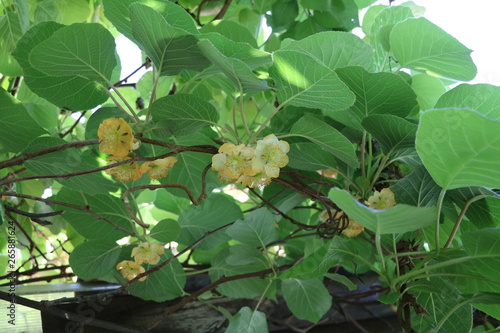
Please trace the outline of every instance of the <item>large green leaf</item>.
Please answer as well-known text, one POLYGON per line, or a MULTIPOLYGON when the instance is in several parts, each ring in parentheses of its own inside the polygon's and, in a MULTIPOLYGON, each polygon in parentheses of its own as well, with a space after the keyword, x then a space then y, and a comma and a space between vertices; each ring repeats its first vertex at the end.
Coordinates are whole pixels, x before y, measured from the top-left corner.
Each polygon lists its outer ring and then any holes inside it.
POLYGON ((233 58, 238 59, 244 62, 244 64, 253 69, 260 66, 264 66, 272 62, 271 54, 257 49, 246 43, 233 41, 217 33, 207 33, 197 37, 201 40, 207 39, 220 53, 229 58, 233 58))
POLYGON ((203 39, 199 41, 198 45, 205 57, 206 57, 236 85, 238 91, 244 92, 259 91, 270 89, 265 82, 257 78, 256 74, 253 73, 249 66, 245 64, 242 60, 228 57, 223 54, 207 39, 203 39))
MULTIPOLYGON (((202 171, 212 162, 212 155, 195 152, 183 152, 176 155, 178 161, 172 169, 167 177, 160 179, 161 184, 181 184, 189 188, 196 199, 201 194, 202 188, 202 171)), ((188 146, 197 145, 209 145, 213 143, 208 137, 200 133, 195 133, 188 136, 184 136, 174 140, 175 145, 176 144, 188 146)), ((209 171, 206 176, 207 193, 210 193, 216 186, 221 184, 217 180, 215 173, 209 171)), ((184 191, 175 189, 169 189, 170 192, 180 197, 187 198, 187 196, 184 191)))
POLYGON ((219 119, 219 114, 215 107, 207 101, 195 96, 187 94, 173 94, 157 99, 151 106, 151 114, 154 121, 158 122, 155 127, 166 131, 174 135, 179 136, 191 134, 196 132, 201 128, 205 126, 211 126, 216 125, 219 119))
POLYGON ((487 84, 479 84, 473 85, 465 84, 461 84, 445 93, 436 103, 435 108, 469 108, 477 111, 489 118, 495 120, 500 120, 500 87, 487 84))
POLYGON ((266 245, 278 238, 278 234, 274 225, 274 216, 266 209, 263 208, 256 210, 245 216, 244 220, 238 220, 230 227, 226 231, 231 238, 245 244, 251 245, 252 246, 265 248, 266 245))
POLYGON ((303 137, 313 142, 333 155, 345 163, 352 167, 359 167, 359 162, 355 153, 354 146, 349 140, 333 127, 318 119, 308 116, 304 116, 293 126, 290 132, 290 136, 298 136, 303 137))
MULTIPOLYGON (((126 288, 133 295, 139 297, 145 300, 152 300, 158 302, 174 299, 185 294, 183 289, 186 282, 186 277, 182 267, 178 260, 174 258, 171 262, 152 274, 148 275, 145 281, 139 281, 126 288)), ((159 264, 172 257, 171 251, 165 251, 166 253, 160 256, 160 260, 159 264)), ((145 270, 148 270, 158 265, 150 265, 146 264, 144 266, 145 270)))
POLYGON ((10 76, 14 77, 22 74, 21 69, 17 61, 12 57, 11 52, 16 48, 16 43, 23 34, 19 20, 19 16, 15 13, 10 12, 0 18, 0 72, 5 76, 10 76))
POLYGON ((398 75, 390 73, 370 73, 361 67, 349 67, 336 70, 337 74, 356 96, 356 101, 350 108, 343 110, 332 112, 330 109, 326 114, 334 119, 352 127, 363 129, 361 123, 366 116, 377 114, 390 114, 401 117, 407 116, 413 109, 417 105, 416 96, 410 86, 398 75))
POLYGON ((17 44, 16 50, 13 54, 16 59, 22 67, 24 75, 24 81, 34 93, 46 99, 57 106, 71 110, 82 110, 89 109, 104 102, 108 99, 106 88, 97 83, 82 77, 74 76, 48 76, 44 73, 32 67, 29 61, 29 55, 32 49, 49 38, 54 32, 63 28, 63 25, 52 22, 43 22, 29 29, 25 35, 21 38, 17 44))
POLYGON ((301 3, 305 8, 316 8, 312 17, 313 21, 320 25, 323 28, 342 31, 350 31, 359 25, 358 12, 358 8, 355 2, 351 0, 320 1, 315 0, 302 0, 301 3))
POLYGON ((259 47, 258 46, 251 32, 247 28, 236 22, 227 20, 222 20, 220 21, 212 22, 203 26, 200 30, 201 33, 218 33, 225 37, 231 41, 235 42, 246 43, 255 48, 259 47))
POLYGON ((484 229, 477 231, 469 232, 462 235, 462 239, 465 249, 469 255, 476 257, 470 263, 473 267, 483 275, 499 283, 500 283, 500 277, 498 273, 498 269, 500 262, 500 229, 484 229))
POLYGON ((239 333, 243 332, 248 333, 258 333, 267 332, 268 330, 266 315, 262 312, 255 310, 253 310, 248 307, 242 307, 238 312, 238 313, 231 318, 228 328, 225 332, 228 333, 239 333))
MULTIPOLYGON (((179 236, 177 242, 183 245, 190 245, 198 240, 207 232, 213 230, 226 224, 242 218, 242 211, 232 198, 221 194, 211 194, 197 206, 192 205, 187 207, 180 215, 178 221, 181 227, 181 231, 179 236)), ((228 235, 223 231, 213 234, 203 241, 198 248, 203 249, 207 249, 212 248, 229 239, 228 235)))
POLYGON ((387 114, 385 115, 374 115, 366 117, 362 122, 364 129, 374 136, 374 137, 380 144, 383 151, 387 154, 395 150, 405 149, 414 147, 417 128, 417 124, 411 122, 396 116, 387 114))
POLYGON ((29 61, 35 69, 39 70, 50 76, 80 76, 95 81, 105 83, 111 79, 111 75, 113 70, 117 64, 115 56, 115 45, 114 38, 109 31, 99 24, 93 23, 77 23, 57 30, 46 40, 41 42, 33 48, 29 57, 29 61))
POLYGON ((207 59, 202 54, 197 45, 198 40, 194 35, 184 30, 171 25, 155 10, 139 3, 133 3, 130 7, 130 13, 132 32, 135 39, 144 52, 149 56, 160 75, 175 75, 184 69, 188 69, 198 71, 204 69, 209 63, 207 59))
POLYGON ((287 279, 282 282, 282 293, 288 307, 297 318, 307 320, 315 323, 319 321, 321 318, 331 307, 332 297, 320 279, 301 280, 295 279, 287 279))
POLYGON ((153 0, 103 0, 103 2, 106 18, 110 20, 117 29, 119 31, 130 40, 135 41, 132 31, 129 6, 134 3, 141 3, 149 6, 153 8, 171 25, 192 34, 198 34, 196 24, 191 16, 187 12, 185 9, 169 1, 153 0))
POLYGON ((350 217, 368 229, 375 232, 382 234, 399 233, 403 233, 416 230, 432 224, 437 219, 437 210, 435 206, 431 207, 419 207, 409 206, 405 204, 398 204, 390 209, 380 210, 372 209, 361 204, 356 200, 345 190, 335 188, 330 190, 329 197, 350 217))
POLYGON ((290 145, 290 151, 288 152, 289 160, 288 166, 301 170, 312 171, 327 169, 334 169, 337 164, 335 158, 327 151, 316 144, 309 142, 302 142, 290 145))
POLYGON ((350 66, 360 66, 370 70, 373 59, 373 48, 354 34, 337 31, 319 32, 318 33, 297 41, 287 39, 282 44, 282 49, 287 50, 294 50, 303 52, 312 56, 322 64, 331 69, 340 68, 350 66))
POLYGON ((28 144, 41 135, 47 132, 42 128, 32 119, 23 105, 4 89, 0 88, 0 155, 9 152, 17 153, 24 149, 28 144))
POLYGON ((319 62, 314 56, 302 52, 290 50, 282 50, 274 53, 274 64, 269 70, 269 74, 275 81, 278 89, 277 96, 281 104, 287 104, 311 108, 315 108, 333 111, 345 109, 352 105, 355 99, 354 95, 349 89, 339 78, 335 72, 319 62))
POLYGON ((417 298, 418 303, 426 310, 429 315, 420 314, 412 317, 412 327, 419 332, 429 332, 438 325, 442 325, 440 331, 455 333, 469 332, 472 326, 472 310, 470 305, 463 302, 464 298, 460 294, 456 288, 448 281, 438 277, 427 280, 421 280, 408 284, 409 289, 415 284, 421 285, 414 294, 417 298), (457 304, 464 304, 457 308, 457 304), (439 290, 439 292, 434 292, 434 290, 439 290))
MULTIPOLYGON (((211 266, 209 273, 211 280, 215 281, 223 276, 227 277, 269 269, 269 262, 259 250, 244 244, 237 245, 228 247, 221 250, 212 257, 211 266)), ((260 296, 265 293, 269 297, 274 298, 276 290, 276 283, 274 282, 269 286, 270 281, 256 277, 250 278, 240 279, 224 283, 218 286, 217 291, 226 296, 233 298, 246 298, 251 299, 260 296)))
POLYGON ((422 161, 437 184, 446 189, 471 186, 483 186, 489 188, 500 188, 500 122, 489 119, 475 111, 463 109, 438 109, 424 112, 421 116, 416 142, 416 147, 422 161))
MULTIPOLYGON (((132 232, 131 219, 121 200, 113 196, 107 195, 90 195, 63 187, 56 196, 55 200, 64 202, 82 207, 88 206, 92 212, 99 214, 125 230, 132 232)), ((56 206, 55 210, 64 210, 65 212, 62 216, 80 235, 88 239, 96 239, 117 240, 128 235, 122 231, 115 229, 112 225, 105 221, 84 211, 65 206, 56 206)))
POLYGON ((399 23, 394 27, 390 36, 390 42, 394 56, 402 67, 418 70, 424 70, 434 74, 448 78, 465 81, 473 79, 477 71, 470 55, 472 51, 446 32, 426 19, 422 17, 420 18, 411 18, 399 23))
POLYGON ((390 57, 391 54, 388 49, 389 45, 388 44, 390 34, 395 24, 408 18, 413 17, 411 10, 409 8, 401 6, 391 6, 383 8, 383 7, 376 6, 367 12, 368 23, 363 23, 363 28, 369 37, 369 40, 374 49, 374 58, 377 71, 386 71, 391 69, 391 67, 396 65, 390 57), (373 19, 370 24, 370 19, 371 15, 374 15, 373 19))
POLYGON ((500 194, 482 187, 466 187, 464 188, 460 188, 448 191, 447 194, 458 207, 462 208, 469 202, 465 215, 469 221, 475 225, 478 229, 498 227, 500 220, 500 194))
POLYGON ((434 205, 437 201, 441 189, 434 181, 424 166, 419 166, 412 171, 412 172, 392 186, 391 189, 395 194, 396 202, 421 207, 426 207, 434 205))
POLYGON ((75 248, 71 253, 69 259, 69 263, 74 273, 80 278, 85 280, 102 278, 104 276, 113 269, 114 269, 121 252, 121 248, 113 241, 101 239, 97 239, 84 242, 75 248))
POLYGON ((165 219, 158 222, 151 230, 149 236, 163 243, 168 243, 172 241, 175 241, 180 233, 180 226, 178 222, 172 219, 165 219))
POLYGON ((411 76, 411 86, 414 92, 416 93, 418 102, 421 110, 425 110, 430 109, 435 107, 436 103, 441 96, 446 92, 447 88, 443 83, 441 79, 425 74, 419 74, 411 76))

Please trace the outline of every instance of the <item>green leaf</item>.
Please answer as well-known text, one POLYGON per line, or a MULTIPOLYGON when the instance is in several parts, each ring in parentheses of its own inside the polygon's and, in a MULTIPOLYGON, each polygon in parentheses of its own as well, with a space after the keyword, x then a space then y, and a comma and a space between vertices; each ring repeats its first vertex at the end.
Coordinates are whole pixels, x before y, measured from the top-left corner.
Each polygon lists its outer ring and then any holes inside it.
MULTIPOLYGON (((425 74, 418 74, 412 76, 411 86, 414 92, 416 93, 418 102, 421 110, 425 110, 430 109, 435 107, 436 103, 441 96, 445 93, 447 89, 441 80, 435 77, 425 74)), ((440 108, 437 105, 436 108, 440 108)))
POLYGON ((275 80, 277 88, 277 97, 281 104, 286 104, 311 108, 325 109, 331 111, 342 110, 347 108, 352 105, 355 99, 354 95, 349 89, 339 78, 335 72, 322 64, 311 55, 302 52, 289 50, 283 50, 274 52, 274 64, 269 70, 270 76, 275 80))
POLYGON ((253 73, 249 66, 245 64, 242 60, 228 57, 223 54, 207 39, 201 39, 198 44, 201 51, 207 59, 208 59, 234 83, 239 91, 244 92, 260 91, 270 89, 264 81, 257 78, 256 74, 253 73))
POLYGON ((391 53, 383 46, 387 46, 391 32, 395 24, 414 16, 409 8, 401 6, 391 6, 383 8, 378 12, 379 6, 375 6, 376 9, 367 11, 368 17, 372 12, 375 16, 371 24, 367 23, 366 28, 371 30, 367 34, 370 38, 369 40, 374 49, 374 54, 375 66, 378 71, 393 71, 390 69, 397 65, 390 57, 391 53))
POLYGON ((295 41, 287 39, 283 42, 282 47, 285 50, 293 50, 302 52, 312 56, 323 65, 333 70, 333 69, 351 66, 361 66, 369 70, 372 65, 373 59, 373 48, 358 37, 350 33, 335 31, 329 31, 315 34, 301 40, 295 41))
POLYGON ((315 143, 307 142, 302 142, 290 145, 290 151, 288 152, 289 160, 288 166, 301 170, 312 171, 327 169, 334 169, 337 165, 335 158, 329 153, 315 143))
POLYGON ((230 41, 235 42, 246 43, 255 48, 259 47, 258 46, 251 32, 246 28, 237 22, 225 20, 220 21, 212 22, 203 26, 200 30, 200 33, 204 34, 207 33, 218 33, 230 40, 230 41))
POLYGON ((0 88, 0 155, 9 152, 17 153, 24 149, 28 144, 41 135, 46 133, 29 115, 24 106, 4 89, 0 88))
POLYGON ((97 239, 84 242, 75 248, 71 253, 69 259, 69 263, 74 273, 80 278, 86 280, 102 278, 104 276, 113 269, 114 269, 121 252, 121 248, 113 241, 101 239, 97 239))
POLYGON ((390 36, 390 42, 394 56, 398 61, 401 66, 411 69, 420 70, 425 70, 431 73, 448 78, 465 81, 473 79, 477 72, 476 68, 470 56, 471 50, 467 48, 457 40, 443 30, 426 19, 422 17, 420 18, 411 18, 399 23, 394 27, 390 36))
MULTIPOLYGON (((165 184, 181 184, 190 189, 195 198, 198 198, 202 190, 202 171, 212 162, 212 155, 208 154, 202 154, 198 152, 183 152, 176 155, 178 161, 172 169, 167 177, 160 179, 160 183, 165 184)), ((176 144, 188 146, 197 145, 210 145, 214 143, 206 136, 200 133, 195 133, 188 136, 184 136, 174 140, 175 145, 176 144)), ((216 186, 220 184, 217 179, 216 174, 212 172, 208 172, 206 177, 207 193, 210 193, 216 186)), ((175 189, 169 189, 169 191, 177 196, 187 198, 187 196, 184 191, 175 189)))
POLYGON ((156 127, 171 133, 176 136, 188 135, 196 132, 203 127, 216 125, 219 119, 219 113, 212 104, 198 97, 187 94, 173 94, 157 99, 151 106, 151 114, 155 122, 159 122, 156 127))
POLYGON ((103 2, 106 18, 110 20, 120 33, 135 42, 132 32, 129 7, 132 3, 141 3, 149 6, 153 8, 171 25, 192 34, 197 34, 198 32, 195 22, 185 9, 169 1, 149 0, 123 0, 119 1, 113 0, 103 0, 103 2))
POLYGON ((323 27, 328 29, 344 31, 350 31, 359 25, 358 13, 358 9, 355 2, 351 0, 320 1, 314 0, 301 0, 301 5, 307 2, 314 7, 321 8, 323 9, 314 11, 313 20, 323 27), (317 4, 325 4, 319 6, 317 4))
POLYGON ((182 213, 182 212, 191 202, 187 199, 175 196, 169 192, 165 190, 156 190, 156 197, 154 202, 155 206, 168 212, 170 212, 178 215, 182 213))
POLYGON ((335 273, 326 273, 325 276, 326 277, 331 280, 339 283, 347 287, 349 291, 354 291, 357 289, 357 285, 350 279, 346 276, 341 274, 335 273))
POLYGON ((5 76, 11 76, 13 77, 22 75, 21 69, 17 61, 12 57, 11 52, 16 48, 16 43, 23 34, 19 20, 19 16, 15 13, 10 12, 0 18, 0 72, 5 76))
POLYGON ((29 55, 32 49, 49 38, 54 32, 63 28, 63 25, 52 22, 43 22, 29 29, 26 34, 21 38, 17 44, 16 50, 13 55, 19 63, 23 69, 24 75, 24 81, 34 93, 54 104, 60 107, 72 110, 84 110, 92 108, 102 103, 108 99, 106 88, 97 83, 82 77, 74 76, 48 76, 44 73, 32 67, 29 61, 29 55))
MULTIPOLYGON (((145 281, 139 281, 126 288, 133 295, 141 298, 145 300, 152 300, 158 302, 174 299, 185 294, 183 289, 186 282, 186 277, 182 267, 177 259, 174 259, 168 264, 161 268, 160 270, 148 275, 145 281)), ((164 255, 160 255, 159 264, 172 257, 170 251, 166 250, 164 255)), ((143 266, 146 271, 158 265, 152 265, 144 264, 143 266)))
POLYGON ((353 144, 344 136, 333 127, 320 120, 317 119, 310 116, 304 116, 295 123, 290 132, 290 135, 303 137, 313 142, 350 166, 355 168, 359 166, 359 162, 355 152, 353 144))
MULTIPOLYGON (((463 297, 459 293, 457 289, 448 281, 439 277, 435 277, 426 282, 441 292, 437 293, 433 292, 421 291, 415 293, 419 305, 423 307, 429 315, 412 315, 412 328, 419 332, 428 332, 440 326, 436 331, 441 331, 452 333, 456 333, 469 332, 472 326, 472 310, 470 305, 465 302, 463 297), (457 307, 460 303, 462 306, 457 307)), ((413 283, 408 283, 410 289, 413 283)), ((420 280, 415 283, 421 283, 420 280)))
POLYGON ((104 83, 111 78, 112 71, 117 65, 115 54, 115 45, 114 38, 109 31, 99 24, 93 23, 77 23, 57 30, 46 40, 34 47, 29 56, 29 60, 34 68, 50 76, 80 76, 95 81, 104 83))
POLYGON ((86 1, 78 0, 54 0, 57 7, 57 21, 66 25, 72 24, 78 22, 85 22, 89 17, 92 13, 89 5, 86 1))
POLYGON ((238 333, 242 332, 249 333, 257 333, 268 332, 268 328, 267 324, 266 315, 262 312, 255 310, 253 310, 248 307, 242 307, 238 312, 238 313, 231 318, 226 333, 238 333))
POLYGON ((273 61, 270 53, 256 49, 247 43, 235 42, 217 33, 208 33, 197 37, 201 40, 207 40, 223 55, 229 58, 233 58, 241 60, 246 65, 252 69, 261 66, 265 66, 273 61))
MULTIPOLYGON (((108 219, 118 226, 132 233, 132 221, 121 200, 113 196, 107 195, 90 195, 68 189, 64 187, 56 195, 55 200, 60 201, 82 207, 90 206, 91 211, 108 219)), ((64 210, 65 212, 62 216, 79 234, 88 239, 95 239, 118 240, 128 235, 122 231, 115 229, 114 226, 103 220, 84 211, 65 206, 56 206, 55 210, 64 210)))
POLYGON ((256 210, 245 216, 243 220, 236 221, 232 226, 227 229, 226 233, 233 239, 248 245, 265 248, 266 245, 278 238, 278 234, 274 225, 274 215, 264 208, 256 210))
POLYGON ((385 295, 381 296, 380 296, 376 299, 380 302, 384 304, 394 304, 398 301, 401 296, 401 293, 397 292, 396 292, 385 295))
POLYGON ((410 148, 414 148, 417 128, 417 124, 411 122, 396 116, 387 114, 385 115, 374 115, 366 117, 362 122, 364 129, 374 136, 374 137, 381 146, 385 154, 388 154, 396 150, 410 148))
POLYGON ((194 35, 182 29, 173 26, 166 22, 164 18, 155 10, 139 3, 135 3, 130 6, 130 12, 132 31, 134 37, 143 51, 149 56, 160 75, 175 75, 184 69, 199 71, 205 68, 209 63, 207 59, 202 54, 197 45, 198 40, 194 35))
MULTIPOLYGON (((209 273, 211 280, 215 281, 223 276, 227 277, 269 269, 269 262, 259 250, 244 244, 238 244, 221 250, 213 256, 209 273)), ((274 298, 276 291, 276 284, 274 281, 270 286, 270 281, 257 277, 240 279, 220 284, 216 290, 227 297, 251 299, 260 296, 265 293, 269 298, 274 298)))
POLYGON ((303 280, 307 280, 322 277, 332 267, 340 263, 340 261, 338 257, 331 256, 331 252, 329 250, 330 242, 327 242, 317 250, 307 255, 300 261, 292 267, 281 274, 280 275, 280 279, 284 280, 292 278, 303 280))
POLYGON ((335 70, 341 79, 354 93, 356 97, 356 101, 350 108, 339 111, 335 111, 327 110, 326 114, 336 120, 352 127, 363 129, 361 123, 365 117, 376 114, 389 114, 401 117, 407 116, 413 109, 417 105, 416 96, 410 86, 398 75, 390 73, 371 73, 360 67, 350 67, 335 70))
MULTIPOLYGON (((190 205, 183 211, 179 217, 178 222, 181 228, 180 234, 177 240, 178 243, 186 246, 192 244, 202 237, 207 232, 215 229, 229 223, 242 218, 242 214, 241 210, 234 200, 234 199, 222 194, 210 194, 199 206, 190 205)), ((222 231, 206 238, 199 246, 200 249, 207 249, 212 248, 228 240, 230 238, 222 231)))
POLYGON ((397 202, 419 207, 428 207, 433 205, 437 202, 441 189, 434 181, 431 176, 423 166, 419 166, 412 171, 412 172, 392 186, 391 189, 394 193, 397 202))
POLYGON ((422 161, 436 183, 446 189, 471 186, 483 186, 489 188, 500 188, 500 122, 489 119, 474 111, 462 109, 441 109, 425 111, 421 116, 419 127, 417 132, 416 147, 422 161))
POLYGON ((332 297, 320 279, 303 280, 293 279, 289 279, 282 282, 282 293, 288 307, 297 318, 306 320, 317 323, 321 318, 331 307, 332 297))
POLYGON ((464 233, 462 237, 463 244, 466 251, 469 255, 475 257, 469 264, 475 269, 483 275, 499 283, 500 283, 500 277, 497 268, 500 263, 500 229, 485 229, 476 231, 464 233))
POLYGON ((399 233, 403 233, 416 230, 432 224, 436 220, 437 212, 436 207, 416 207, 403 204, 398 204, 391 208, 383 210, 378 210, 372 209, 361 204, 356 200, 346 191, 335 188, 330 190, 329 197, 351 218, 370 230, 382 234, 399 233))
POLYGON ((445 93, 436 103, 435 108, 457 108, 472 109, 477 111, 489 118, 495 120, 500 120, 500 87, 486 84, 479 84, 473 85, 465 84, 461 84, 445 93))
POLYGON ((180 233, 181 228, 178 222, 172 219, 165 219, 158 222, 151 230, 149 236, 157 240, 162 243, 168 243, 176 240, 180 233))
POLYGON ((460 188, 448 191, 447 194, 459 208, 463 208, 469 200, 471 202, 466 210, 465 215, 469 221, 470 221, 479 229, 490 227, 491 228, 497 227, 500 220, 500 195, 497 193, 482 187, 468 187, 464 188, 460 188))

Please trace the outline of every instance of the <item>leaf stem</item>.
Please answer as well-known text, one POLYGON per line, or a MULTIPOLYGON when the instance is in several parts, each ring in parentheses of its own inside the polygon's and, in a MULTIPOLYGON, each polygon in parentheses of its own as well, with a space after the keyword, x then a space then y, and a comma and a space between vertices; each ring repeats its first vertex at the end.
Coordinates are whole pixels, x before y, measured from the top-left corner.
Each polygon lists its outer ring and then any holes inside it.
POLYGON ((440 217, 444 199, 444 197, 446 193, 446 189, 444 188, 443 188, 440 193, 437 202, 437 212, 435 228, 435 239, 436 255, 438 255, 440 250, 440 238, 439 240, 440 232, 440 217))
POLYGON ((361 142, 361 169, 362 177, 365 178, 366 178, 366 174, 365 157, 365 153, 366 147, 365 149, 366 144, 366 140, 367 132, 363 130, 363 134, 361 142))

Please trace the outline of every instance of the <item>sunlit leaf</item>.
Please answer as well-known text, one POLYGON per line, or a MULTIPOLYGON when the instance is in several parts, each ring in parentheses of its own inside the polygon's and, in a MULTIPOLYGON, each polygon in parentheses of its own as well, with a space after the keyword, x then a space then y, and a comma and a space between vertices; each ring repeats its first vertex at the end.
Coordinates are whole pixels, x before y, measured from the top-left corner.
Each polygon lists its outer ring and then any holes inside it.
POLYGON ((489 188, 500 188, 500 122, 486 118, 478 112, 464 109, 440 109, 427 111, 422 114, 417 134, 416 145, 417 150, 423 163, 437 184, 446 189, 471 186, 483 186, 489 188))

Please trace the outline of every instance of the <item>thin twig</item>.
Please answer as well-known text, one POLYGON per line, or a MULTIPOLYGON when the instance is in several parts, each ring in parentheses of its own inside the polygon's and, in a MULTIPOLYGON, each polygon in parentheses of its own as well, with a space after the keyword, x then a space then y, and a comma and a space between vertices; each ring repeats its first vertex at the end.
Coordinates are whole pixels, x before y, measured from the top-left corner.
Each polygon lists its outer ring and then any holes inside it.
POLYGON ((85 115, 87 111, 85 110, 86 111, 82 111, 79 117, 69 129, 64 133, 59 135, 60 138, 64 138, 67 135, 73 131, 80 122, 80 121, 85 115))

